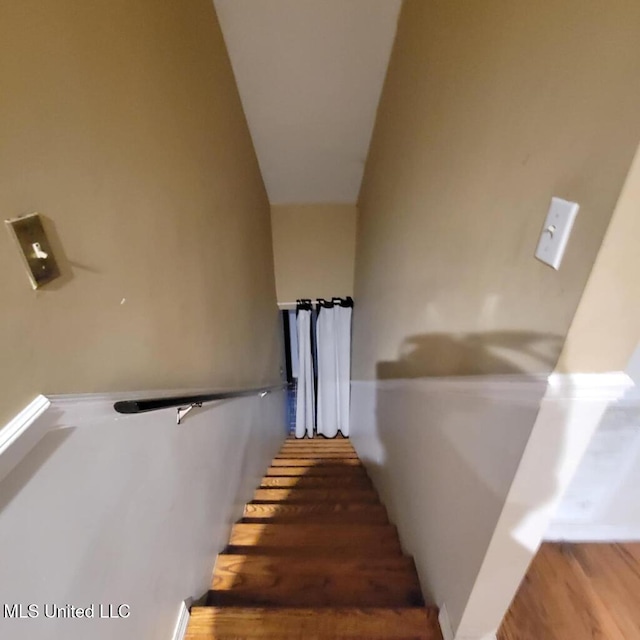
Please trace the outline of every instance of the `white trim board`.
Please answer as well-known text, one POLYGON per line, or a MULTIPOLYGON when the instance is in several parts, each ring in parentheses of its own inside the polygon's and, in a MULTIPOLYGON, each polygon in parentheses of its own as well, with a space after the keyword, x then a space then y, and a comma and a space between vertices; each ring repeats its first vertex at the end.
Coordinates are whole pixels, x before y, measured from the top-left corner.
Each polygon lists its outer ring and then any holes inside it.
POLYGON ((374 387, 381 390, 414 389, 429 393, 471 394, 484 397, 502 397, 504 402, 539 404, 543 395, 558 400, 580 399, 596 401, 618 400, 623 392, 635 386, 630 378, 624 371, 592 374, 554 373, 549 375, 539 374, 516 374, 409 378, 382 380, 352 380, 351 384, 355 386, 374 387))
POLYGON ((0 455, 6 451, 33 423, 51 404, 50 400, 43 395, 39 395, 30 403, 6 425, 0 431, 0 455))
POLYGON ((451 624, 445 604, 443 603, 439 608, 438 620, 443 638, 443 640, 455 640, 454 635, 451 624))
POLYGON ((190 617, 190 609, 192 602, 191 598, 181 603, 176 623, 172 637, 172 640, 183 640, 186 634, 187 629, 190 617))
POLYGON ((0 480, 6 476, 39 441, 49 429, 47 422, 43 417, 51 405, 51 400, 43 395, 39 395, 21 411, 0 430, 0 480))

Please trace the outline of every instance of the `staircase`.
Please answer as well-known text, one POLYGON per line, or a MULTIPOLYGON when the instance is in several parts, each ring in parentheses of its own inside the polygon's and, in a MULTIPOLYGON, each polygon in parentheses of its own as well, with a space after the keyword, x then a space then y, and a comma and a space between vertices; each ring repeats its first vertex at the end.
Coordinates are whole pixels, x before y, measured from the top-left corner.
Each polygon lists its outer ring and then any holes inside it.
POLYGON ((365 470, 347 438, 303 440, 287 439, 250 503, 245 506, 244 517, 233 527, 228 547, 218 557, 206 605, 193 607, 186 635, 187 640, 235 640, 259 638, 275 640, 347 638, 409 640, 441 640, 436 607, 425 607, 412 558, 403 555, 395 527, 391 525, 365 470))

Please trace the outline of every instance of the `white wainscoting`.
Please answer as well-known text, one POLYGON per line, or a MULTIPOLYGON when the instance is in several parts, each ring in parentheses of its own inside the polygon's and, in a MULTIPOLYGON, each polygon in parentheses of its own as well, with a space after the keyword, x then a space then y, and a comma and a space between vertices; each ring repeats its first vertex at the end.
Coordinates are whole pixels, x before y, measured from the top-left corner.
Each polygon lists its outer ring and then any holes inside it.
POLYGON ((352 382, 352 439, 398 528, 404 549, 414 556, 425 596, 446 610, 456 640, 492 638, 575 468, 608 403, 632 383, 623 373, 600 376, 485 376, 379 381, 352 382))
POLYGON ((637 387, 628 391, 622 399, 607 408, 571 482, 561 501, 545 534, 545 540, 582 542, 640 541, 640 391, 637 387))
MULTIPOLYGON (((209 404, 190 413, 181 426, 176 425, 174 409, 128 416, 116 414, 111 405, 124 394, 51 397, 48 405, 1 455, 12 462, 0 484, 0 548, 2 552, 1 603, 53 603, 87 607, 91 604, 128 604, 132 614, 124 620, 38 619, 0 621, 1 634, 16 640, 36 640, 55 637, 78 640, 170 638, 176 624, 176 611, 184 599, 200 597, 208 588, 216 555, 225 546, 231 527, 286 436, 283 393, 279 392, 262 397, 249 397, 209 404), (11 450, 23 454, 21 461, 11 450)), ((155 391, 136 395, 153 396, 155 391)))

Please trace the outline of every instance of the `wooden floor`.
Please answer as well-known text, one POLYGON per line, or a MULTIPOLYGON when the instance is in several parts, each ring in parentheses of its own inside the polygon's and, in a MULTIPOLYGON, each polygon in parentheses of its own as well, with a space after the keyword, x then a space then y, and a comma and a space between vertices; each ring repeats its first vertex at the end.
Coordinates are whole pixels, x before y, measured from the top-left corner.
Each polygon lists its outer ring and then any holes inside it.
POLYGON ((233 527, 228 546, 218 558, 205 606, 192 607, 186 640, 236 640, 255 638, 286 640, 316 640, 334 638, 358 638, 406 640, 441 640, 436 607, 425 607, 412 558, 403 555, 397 534, 349 440, 341 439, 287 440, 244 511, 244 517, 233 527))
POLYGON ((544 544, 536 556, 504 621, 497 640, 640 640, 640 543, 628 544, 582 544, 544 544))

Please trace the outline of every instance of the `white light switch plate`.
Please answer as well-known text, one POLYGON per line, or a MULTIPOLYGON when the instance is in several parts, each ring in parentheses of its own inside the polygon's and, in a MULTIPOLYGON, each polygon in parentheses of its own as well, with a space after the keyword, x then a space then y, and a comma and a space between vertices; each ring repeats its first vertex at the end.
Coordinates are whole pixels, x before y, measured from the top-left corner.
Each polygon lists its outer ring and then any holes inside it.
POLYGON ((567 201, 553 196, 549 211, 545 220, 538 245, 535 253, 535 257, 555 269, 559 269, 579 207, 577 203, 567 201))

